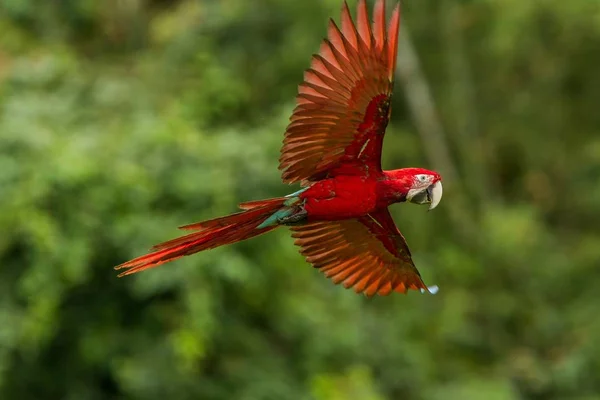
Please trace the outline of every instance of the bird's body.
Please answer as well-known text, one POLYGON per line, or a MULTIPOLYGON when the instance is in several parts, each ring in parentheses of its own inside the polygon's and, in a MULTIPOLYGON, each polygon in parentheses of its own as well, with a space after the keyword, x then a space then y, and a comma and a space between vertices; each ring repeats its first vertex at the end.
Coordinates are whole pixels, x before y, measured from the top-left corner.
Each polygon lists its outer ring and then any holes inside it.
MULTIPOLYGON (((360 217, 379 209, 386 208, 392 204, 406 201, 406 195, 412 183, 411 177, 416 169, 408 169, 404 170, 386 171, 361 176, 345 175, 316 182, 298 196, 304 201, 308 221, 328 221, 360 217)), ((419 172, 423 174, 432 172, 420 168, 419 172)))
POLYGON ((304 73, 304 81, 299 87, 297 105, 285 134, 280 160, 283 183, 299 183, 304 188, 285 197, 241 203, 242 212, 181 227, 192 232, 185 236, 154 246, 153 252, 124 263, 116 268, 125 270, 121 275, 135 273, 201 251, 251 238, 282 226, 291 226, 295 240, 306 260, 336 282, 368 295, 404 292, 408 289, 427 290, 414 264, 405 239, 395 226, 388 209, 391 204, 402 202, 429 204, 431 209, 437 206, 442 196, 441 178, 438 173, 420 168, 408 168, 386 171, 381 169, 381 148, 390 113, 399 24, 399 6, 395 8, 386 30, 385 0, 376 0, 373 23, 369 23, 365 0, 359 0, 355 26, 345 2, 342 11, 341 30, 330 20, 328 38, 323 42, 319 53, 313 56, 311 67, 304 73))
POLYGON ((304 207, 307 212, 307 221, 328 221, 359 217, 375 210, 378 206, 380 201, 377 190, 381 190, 381 184, 377 180, 364 176, 340 176, 338 177, 319 181, 310 186, 307 191, 303 192, 299 197, 305 201, 304 207))

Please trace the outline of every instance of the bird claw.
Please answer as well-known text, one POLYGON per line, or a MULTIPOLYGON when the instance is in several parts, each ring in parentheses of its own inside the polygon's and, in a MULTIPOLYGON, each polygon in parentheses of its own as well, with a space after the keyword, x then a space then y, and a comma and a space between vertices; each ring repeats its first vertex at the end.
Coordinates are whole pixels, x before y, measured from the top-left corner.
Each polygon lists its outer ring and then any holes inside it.
POLYGON ((427 289, 420 289, 420 292, 423 293, 428 292, 431 294, 435 294, 439 291, 439 287, 436 285, 431 286, 427 287, 427 289))
POLYGON ((282 218, 278 218, 278 223, 282 225, 293 225, 302 221, 307 217, 308 213, 304 207, 300 206, 298 210, 291 215, 282 218))

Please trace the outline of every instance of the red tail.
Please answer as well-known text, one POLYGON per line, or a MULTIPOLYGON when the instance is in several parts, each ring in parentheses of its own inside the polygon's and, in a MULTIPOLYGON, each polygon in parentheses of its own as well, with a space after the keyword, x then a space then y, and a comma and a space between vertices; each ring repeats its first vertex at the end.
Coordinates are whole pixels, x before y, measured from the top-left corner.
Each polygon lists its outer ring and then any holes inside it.
POLYGON ((248 239, 275 229, 278 225, 268 226, 257 230, 259 225, 275 212, 282 207, 286 198, 276 198, 266 200, 249 202, 240 204, 240 208, 246 210, 226 216, 180 227, 180 229, 198 231, 151 247, 153 252, 129 261, 115 267, 115 269, 127 269, 120 273, 119 277, 139 272, 191 254, 248 239))

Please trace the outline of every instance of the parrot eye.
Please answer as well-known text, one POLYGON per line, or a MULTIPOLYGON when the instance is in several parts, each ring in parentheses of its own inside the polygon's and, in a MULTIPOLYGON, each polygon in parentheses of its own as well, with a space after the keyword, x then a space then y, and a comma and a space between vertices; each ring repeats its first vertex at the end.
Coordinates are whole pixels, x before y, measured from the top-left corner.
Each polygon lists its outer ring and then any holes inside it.
POLYGON ((424 174, 417 174, 416 177, 418 181, 423 183, 429 181, 429 176, 424 174))

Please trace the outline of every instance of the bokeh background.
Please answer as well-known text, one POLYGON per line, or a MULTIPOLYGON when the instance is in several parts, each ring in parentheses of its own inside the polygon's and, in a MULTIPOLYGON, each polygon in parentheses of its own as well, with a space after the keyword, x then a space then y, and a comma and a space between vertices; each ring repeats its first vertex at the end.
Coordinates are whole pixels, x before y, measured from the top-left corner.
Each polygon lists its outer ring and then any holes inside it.
POLYGON ((177 234, 176 226, 236 211, 237 202, 286 194, 298 188, 281 185, 277 169, 279 148, 302 73, 326 32, 327 17, 338 18, 342 0, 66 0, 62 1, 0 0, 0 399, 244 399, 313 399, 322 400, 447 399, 600 399, 600 2, 596 0, 404 0, 396 94, 383 157, 385 167, 419 166, 438 169, 445 178, 445 197, 434 213, 413 205, 393 206, 394 219, 407 238, 426 283, 442 287, 436 297, 415 293, 368 299, 334 285, 302 260, 285 229, 250 241, 201 254, 129 278, 117 279, 112 267, 177 234))

